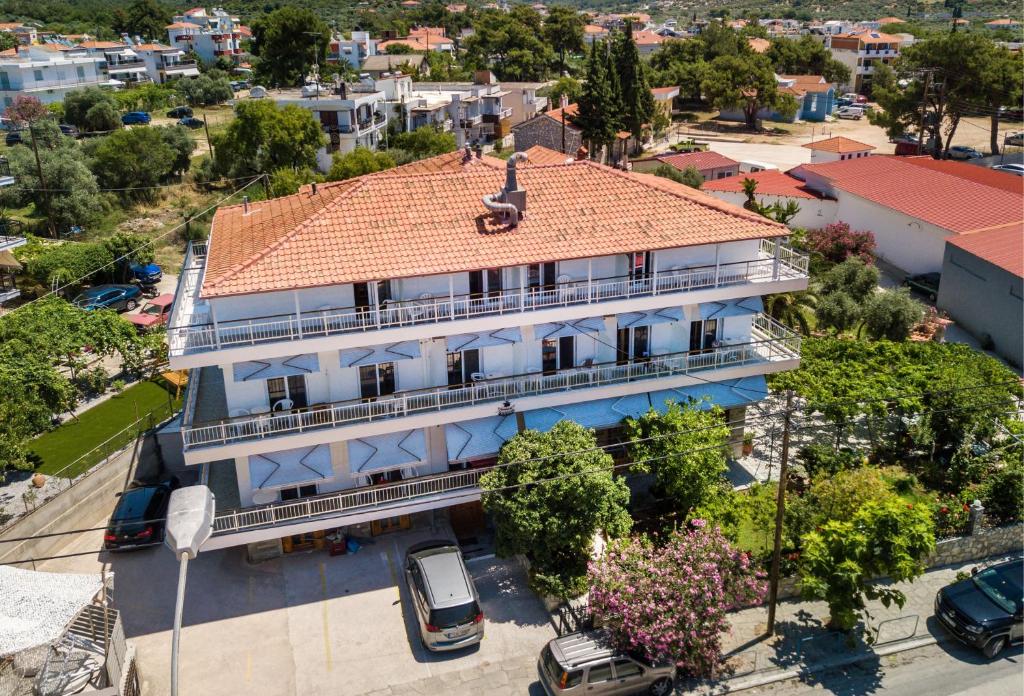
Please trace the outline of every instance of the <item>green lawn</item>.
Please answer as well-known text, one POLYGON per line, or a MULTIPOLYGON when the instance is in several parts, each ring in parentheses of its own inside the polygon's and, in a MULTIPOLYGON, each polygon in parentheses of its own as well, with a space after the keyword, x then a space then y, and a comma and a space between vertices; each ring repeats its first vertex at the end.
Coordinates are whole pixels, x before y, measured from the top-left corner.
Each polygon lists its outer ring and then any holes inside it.
POLYGON ((37 468, 38 472, 52 475, 60 472, 61 476, 71 478, 85 471, 110 453, 131 442, 136 434, 135 429, 121 434, 106 446, 94 452, 92 450, 120 432, 136 420, 136 413, 141 418, 153 413, 152 424, 148 418, 143 423, 144 428, 163 420, 179 407, 180 403, 171 403, 172 396, 159 381, 144 381, 127 388, 123 392, 84 412, 76 419, 69 420, 54 430, 44 434, 32 441, 29 450, 41 458, 42 464, 37 468), (74 466, 60 471, 73 462, 74 466))

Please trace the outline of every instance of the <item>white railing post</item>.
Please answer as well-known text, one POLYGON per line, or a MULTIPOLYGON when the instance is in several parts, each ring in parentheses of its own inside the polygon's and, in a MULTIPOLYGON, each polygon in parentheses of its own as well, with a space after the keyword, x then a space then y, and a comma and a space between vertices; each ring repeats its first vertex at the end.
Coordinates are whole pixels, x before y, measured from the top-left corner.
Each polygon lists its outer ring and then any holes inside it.
POLYGON ((775 242, 773 253, 773 280, 778 280, 779 278, 781 243, 778 239, 775 242))

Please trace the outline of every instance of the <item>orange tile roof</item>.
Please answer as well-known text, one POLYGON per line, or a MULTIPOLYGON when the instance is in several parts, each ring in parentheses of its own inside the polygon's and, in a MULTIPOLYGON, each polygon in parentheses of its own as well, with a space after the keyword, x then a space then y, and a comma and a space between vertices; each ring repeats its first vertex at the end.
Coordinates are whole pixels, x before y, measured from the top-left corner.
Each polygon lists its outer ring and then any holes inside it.
POLYGON ((1010 26, 1019 24, 1018 20, 1007 18, 1000 18, 984 23, 988 26, 1010 26))
POLYGON ((702 186, 702 190, 738 193, 743 193, 743 181, 748 178, 757 181, 756 195, 768 195, 792 198, 819 199, 824 196, 806 186, 803 181, 777 170, 764 170, 759 172, 743 173, 725 178, 706 181, 702 186))
POLYGON ((738 166, 738 162, 719 153, 708 150, 699 152, 681 153, 657 156, 657 159, 682 171, 689 167, 693 167, 699 170, 705 170, 738 166))
POLYGON ((835 37, 842 38, 852 38, 857 39, 862 43, 866 44, 887 43, 901 43, 902 39, 898 36, 886 34, 881 32, 869 30, 858 32, 852 32, 848 34, 839 34, 835 37))
POLYGON ((201 29, 201 26, 193 23, 183 22, 176 22, 166 26, 165 29, 201 29))
POLYGON ((527 164, 538 165, 545 165, 566 164, 567 160, 575 159, 571 155, 567 155, 561 152, 539 145, 534 145, 526 150, 525 153, 528 157, 527 164))
POLYGON ((755 37, 750 37, 748 40, 748 44, 755 53, 765 53, 770 47, 770 41, 766 39, 755 37))
POLYGON ((120 42, 106 41, 84 41, 72 48, 100 49, 119 48, 129 48, 128 45, 120 42))
POLYGON ((588 24, 584 27, 585 34, 592 34, 596 35, 605 34, 609 33, 606 28, 598 25, 588 24))
POLYGON ((929 155, 905 157, 904 161, 923 167, 973 181, 982 184, 995 187, 1013 193, 1021 193, 1024 189, 1024 181, 1016 175, 984 167, 951 160, 936 160, 929 155))
POLYGON ((670 96, 677 96, 680 91, 680 87, 676 86, 668 86, 666 87, 659 87, 651 88, 652 94, 656 97, 666 98, 670 96))
POLYGON ((819 75, 778 75, 784 80, 794 82, 794 87, 803 92, 819 93, 826 92, 834 86, 825 80, 823 76, 819 75))
POLYGON ((896 17, 891 16, 885 17, 876 21, 880 25, 893 24, 898 23, 902 23, 906 20, 896 17))
POLYGON ((552 109, 544 113, 544 115, 561 123, 563 110, 564 111, 566 124, 571 125, 573 120, 578 113, 578 106, 575 102, 567 105, 564 109, 560 108, 552 109))
POLYGON ((219 208, 213 220, 202 295, 207 298, 392 278, 411 277, 595 256, 787 235, 786 227, 675 182, 653 176, 625 172, 591 162, 522 167, 517 176, 528 197, 524 219, 513 229, 482 206, 481 196, 499 191, 505 180, 504 168, 475 158, 458 171, 411 174, 370 175, 282 198, 249 204, 248 215, 241 205, 219 208))
POLYGON ((637 45, 645 45, 662 44, 666 39, 666 38, 652 31, 646 30, 640 30, 633 33, 634 40, 637 45))
POLYGON ((1024 236, 1019 228, 1005 228, 980 232, 973 234, 949 238, 947 243, 1005 270, 1018 277, 1024 277, 1024 236))
POLYGON ((859 152, 877 149, 873 146, 841 136, 836 136, 824 140, 812 142, 801 146, 808 149, 840 154, 854 152, 859 152))
POLYGON ((131 47, 138 50, 148 51, 161 50, 181 50, 171 47, 156 43, 150 44, 139 44, 131 47))
POLYGON ((835 188, 958 234, 965 234, 989 229, 1013 226, 1024 235, 1024 195, 980 183, 967 178, 923 167, 898 157, 873 156, 826 163, 801 165, 797 171, 825 178, 835 188))

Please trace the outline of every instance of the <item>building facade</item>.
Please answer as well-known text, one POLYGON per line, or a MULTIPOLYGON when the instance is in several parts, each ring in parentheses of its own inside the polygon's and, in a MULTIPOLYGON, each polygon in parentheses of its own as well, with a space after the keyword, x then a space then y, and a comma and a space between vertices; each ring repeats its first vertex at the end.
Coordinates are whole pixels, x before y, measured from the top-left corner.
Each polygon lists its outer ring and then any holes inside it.
POLYGON ((93 55, 83 48, 61 49, 51 46, 38 45, 21 47, 14 54, 0 57, 0 98, 5 106, 10 105, 17 94, 21 93, 37 97, 44 104, 62 102, 66 93, 72 90, 95 86, 114 86, 103 70, 104 58, 100 55, 93 55))
POLYGON ((189 58, 182 49, 156 44, 139 44, 132 47, 134 52, 144 61, 147 71, 151 80, 159 84, 169 82, 184 77, 192 77, 200 75, 197 62, 189 58))
POLYGON ((851 91, 860 94, 870 95, 872 77, 877 64, 891 64, 899 57, 902 40, 899 36, 891 35, 876 31, 864 31, 838 34, 828 37, 826 44, 835 59, 841 62, 850 69, 850 83, 839 86, 840 91, 851 91))
POLYGON ((602 444, 615 442, 622 420, 677 401, 705 398, 727 409, 732 420, 765 395, 764 375, 799 365, 799 337, 762 314, 761 294, 806 289, 808 261, 785 246, 786 228, 667 180, 583 162, 541 165, 476 157, 468 149, 352 181, 306 188, 295 196, 219 209, 207 244, 193 244, 186 260, 168 333, 171 367, 191 371, 186 403, 179 423, 185 465, 198 467, 219 496, 215 531, 204 550, 251 543, 271 552, 293 548, 325 530, 365 523, 378 530, 398 525, 413 512, 479 505, 479 477, 494 465, 502 444, 522 429, 546 430, 565 418, 595 429, 602 444))
POLYGON ((222 57, 238 62, 242 54, 241 45, 242 35, 241 26, 237 17, 233 17, 222 9, 215 8, 208 13, 204 8, 194 8, 181 15, 174 16, 172 24, 166 26, 169 45, 187 52, 192 51, 202 62, 213 62, 222 57))

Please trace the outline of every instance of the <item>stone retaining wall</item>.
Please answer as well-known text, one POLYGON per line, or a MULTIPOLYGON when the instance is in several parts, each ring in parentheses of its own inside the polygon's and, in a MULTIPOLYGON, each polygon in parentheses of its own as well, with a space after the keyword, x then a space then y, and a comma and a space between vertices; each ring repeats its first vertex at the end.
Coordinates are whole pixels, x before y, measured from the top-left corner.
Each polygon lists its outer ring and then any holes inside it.
POLYGON ((934 553, 925 561, 928 568, 962 563, 1021 551, 1024 547, 1024 525, 1017 524, 1004 527, 986 529, 974 535, 949 539, 938 542, 934 553))

